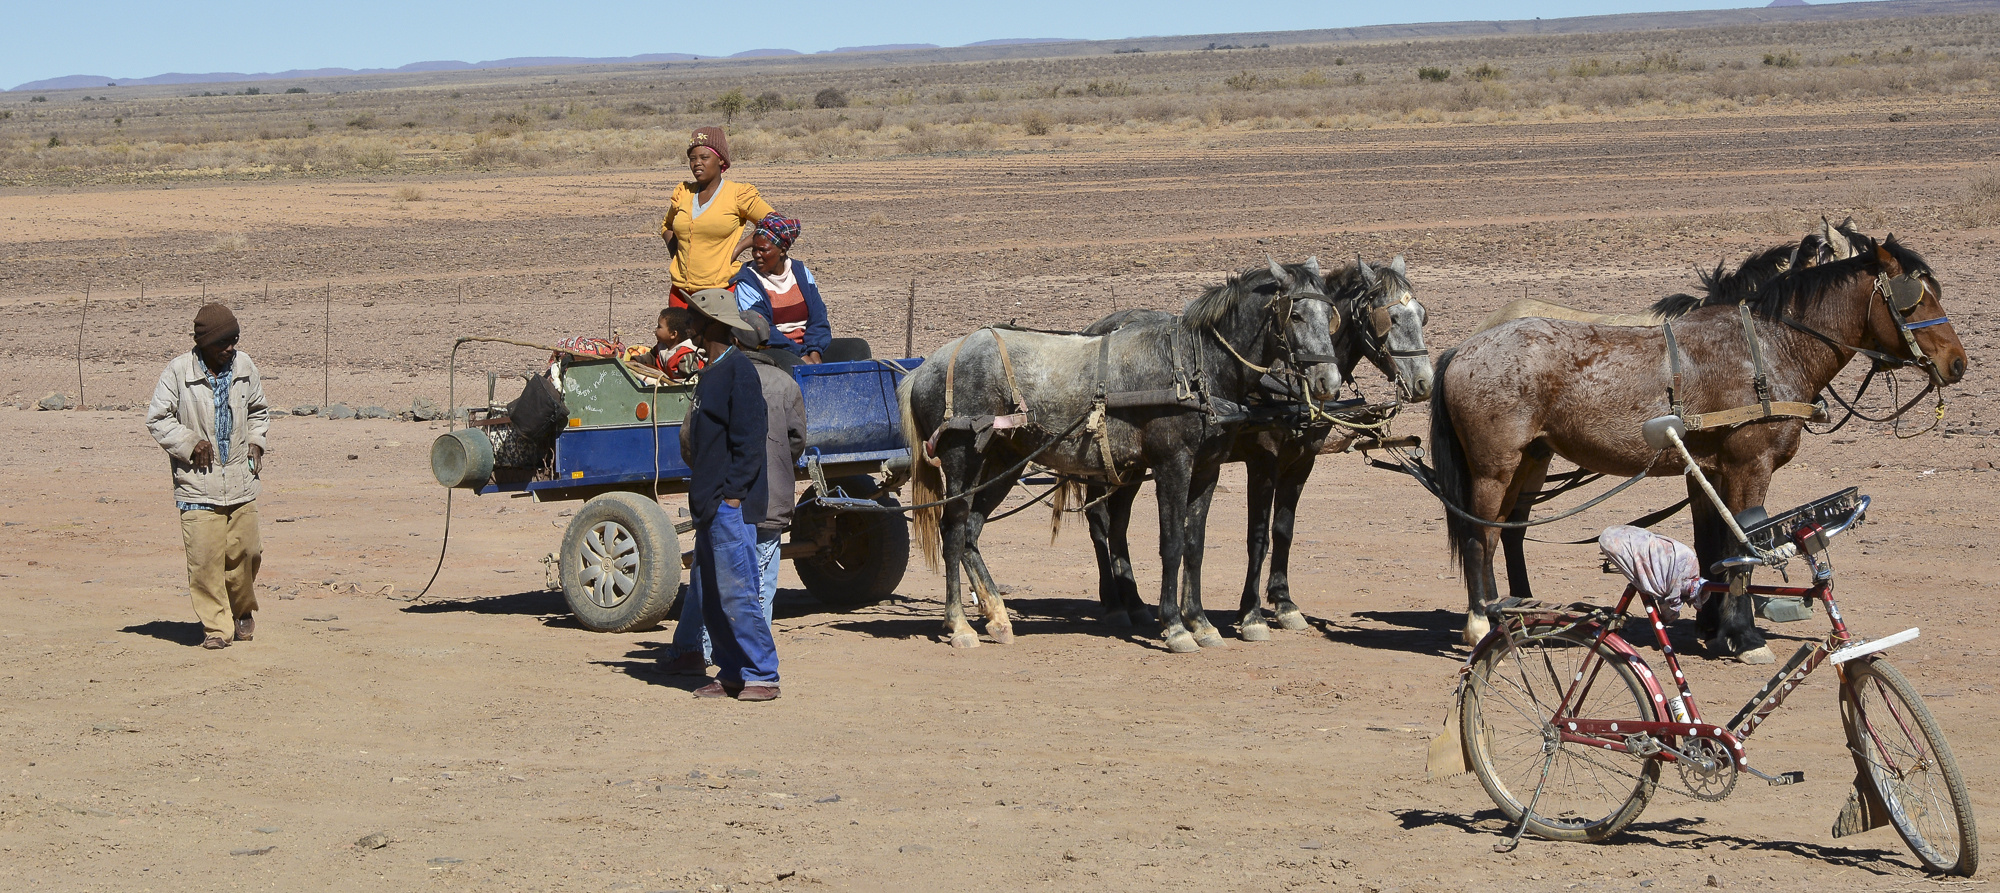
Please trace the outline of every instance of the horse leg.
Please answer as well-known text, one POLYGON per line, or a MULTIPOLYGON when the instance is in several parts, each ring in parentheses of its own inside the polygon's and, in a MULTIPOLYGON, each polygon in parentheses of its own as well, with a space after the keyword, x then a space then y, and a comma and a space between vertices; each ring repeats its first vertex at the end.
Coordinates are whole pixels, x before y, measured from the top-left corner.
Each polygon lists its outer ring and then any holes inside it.
POLYGON ((1006 498, 1012 488, 995 486, 979 493, 973 498, 968 528, 972 535, 965 560, 986 621, 986 631, 997 644, 1011 644, 1014 638, 1005 604, 998 587, 993 581, 977 545, 977 539, 986 520, 1006 498))
MULTIPOLYGON (((1278 457, 1274 452, 1255 447, 1244 457, 1248 483, 1247 572, 1240 602, 1238 625, 1239 637, 1246 641, 1267 641, 1272 636, 1262 611, 1260 592, 1265 558, 1270 546, 1274 492, 1276 485, 1278 457)), ((1275 582, 1277 573, 1274 557, 1273 578, 1275 582)))
POLYGON ((966 620, 963 609, 961 571, 966 560, 971 508, 967 500, 959 498, 965 491, 968 481, 976 480, 982 463, 967 439, 948 434, 940 445, 945 483, 945 495, 950 501, 942 507, 943 556, 946 578, 946 598, 945 627, 949 642, 953 648, 972 648, 980 645, 978 637, 966 620))
POLYGON ((1287 460, 1281 460, 1275 489, 1275 507, 1272 523, 1273 544, 1268 590, 1270 602, 1279 626, 1288 630, 1304 630, 1308 625, 1289 593, 1289 553, 1293 542, 1297 505, 1315 464, 1318 447, 1304 448, 1294 445, 1287 453, 1287 460))
POLYGON ((1111 565, 1118 602, 1134 624, 1155 622, 1158 618, 1139 595, 1131 557, 1128 535, 1133 505, 1139 493, 1139 485, 1134 483, 1115 491, 1106 502, 1109 509, 1109 546, 1113 560, 1111 565))
MULTIPOLYGON (((1732 585, 1732 592, 1720 598, 1718 634, 1710 643, 1720 652, 1748 664, 1770 664, 1776 658, 1755 623, 1753 602, 1747 592, 1739 592, 1744 586, 1732 585)), ((1751 506, 1763 504, 1771 472, 1768 466, 1761 469, 1729 469, 1718 475, 1717 490, 1732 512, 1739 512, 1751 506)), ((1724 555, 1741 553, 1741 546, 1723 526, 1722 541, 1728 548, 1724 555)), ((1741 583, 1747 586, 1750 574, 1742 570, 1741 583)), ((1719 515, 1715 521, 1721 526, 1719 515)))
POLYGON ((1159 613, 1163 637, 1170 652, 1191 654, 1200 648, 1184 620, 1178 593, 1182 558, 1186 547, 1186 518, 1188 513, 1191 470, 1187 457, 1182 457, 1155 467, 1156 496, 1159 508, 1159 549, 1162 562, 1159 613))
MULTIPOLYGON (((1493 558, 1500 539, 1497 527, 1473 526, 1461 542, 1460 551, 1462 572, 1468 588, 1468 614, 1461 640, 1469 646, 1478 644, 1489 632, 1488 607, 1499 598, 1493 558)), ((1471 482, 1470 504, 1465 508, 1473 517, 1498 519, 1511 516, 1515 502, 1506 477, 1480 475, 1471 482)))
POLYGON ((1202 603, 1200 589, 1202 564, 1205 557, 1205 533, 1207 517, 1221 467, 1216 464, 1193 474, 1190 482, 1188 510, 1185 515, 1181 597, 1183 617, 1188 621, 1198 646, 1213 648, 1225 647, 1228 643, 1208 618, 1202 603))
MULTIPOLYGON (((1512 510, 1506 520, 1517 523, 1530 520, 1534 498, 1544 485, 1552 451, 1544 445, 1537 443, 1526 450, 1520 469, 1516 472, 1518 493, 1512 510)), ((1500 531, 1500 538, 1503 548, 1510 596, 1525 600, 1532 599, 1531 583, 1524 552, 1524 544, 1527 532, 1525 528, 1511 528, 1500 531)))
POLYGON ((1112 519, 1107 497, 1110 493, 1104 486, 1092 484, 1085 487, 1086 508, 1085 513, 1097 564, 1099 593, 1103 622, 1113 627, 1129 627, 1133 624, 1120 591, 1114 568, 1117 558, 1112 549, 1112 519))

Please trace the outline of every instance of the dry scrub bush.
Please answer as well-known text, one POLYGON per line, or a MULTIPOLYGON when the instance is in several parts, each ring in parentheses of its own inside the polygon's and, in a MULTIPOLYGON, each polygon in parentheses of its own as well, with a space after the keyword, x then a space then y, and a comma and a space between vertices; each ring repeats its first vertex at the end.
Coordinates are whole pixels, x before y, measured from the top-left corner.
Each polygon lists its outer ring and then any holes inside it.
POLYGON ((253 96, 156 97, 80 102, 60 92, 43 104, 0 98, 0 184, 550 168, 679 168, 689 129, 731 118, 730 137, 740 158, 771 160, 973 151, 1174 129, 1352 128, 1715 113, 1767 105, 1924 98, 1993 91, 2000 83, 2000 63, 1989 36, 2000 32, 2000 15, 1962 15, 1594 35, 1521 36, 1205 52, 1166 52, 861 68, 831 60, 634 70, 593 69, 558 80, 515 79, 430 87, 253 96), (1419 67, 1452 72, 1441 83, 1418 79, 1419 67))

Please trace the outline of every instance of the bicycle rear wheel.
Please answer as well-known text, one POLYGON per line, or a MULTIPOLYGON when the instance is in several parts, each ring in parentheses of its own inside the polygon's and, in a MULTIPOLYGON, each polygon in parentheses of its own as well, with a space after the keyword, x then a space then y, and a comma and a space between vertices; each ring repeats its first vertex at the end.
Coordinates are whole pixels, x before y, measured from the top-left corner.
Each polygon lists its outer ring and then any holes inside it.
POLYGON ((1928 869, 1945 874, 1971 876, 1979 863, 1976 831, 1967 788, 1939 726, 1906 677, 1880 658, 1854 662, 1846 667, 1847 682, 1843 692, 1843 708, 1850 748, 1885 806, 1893 826, 1928 869))
MULTIPOLYGON (((1485 790, 1511 821, 1519 821, 1541 785, 1527 830, 1548 840, 1597 841, 1613 836, 1637 818, 1655 791, 1661 769, 1658 761, 1618 751, 1562 743, 1550 721, 1591 654, 1591 637, 1574 631, 1555 632, 1545 627, 1518 632, 1513 646, 1496 640, 1480 655, 1461 694, 1461 723, 1474 771, 1485 790)), ((1641 680, 1622 656, 1602 648, 1569 715, 1580 718, 1650 721, 1657 715, 1641 680)))

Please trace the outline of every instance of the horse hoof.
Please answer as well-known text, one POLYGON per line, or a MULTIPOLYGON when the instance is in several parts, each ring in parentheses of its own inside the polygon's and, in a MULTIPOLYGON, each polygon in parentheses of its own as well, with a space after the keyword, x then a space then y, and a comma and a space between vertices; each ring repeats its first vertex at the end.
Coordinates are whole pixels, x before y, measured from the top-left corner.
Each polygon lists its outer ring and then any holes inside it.
POLYGON ((997 644, 1008 645, 1014 643, 1014 636, 1009 625, 989 624, 987 631, 997 644))
POLYGON ((1269 641, 1271 637, 1271 632, 1268 625, 1262 623, 1242 625, 1239 629, 1239 637, 1245 641, 1256 642, 1269 641))
POLYGON ((1167 637, 1166 644, 1170 652, 1182 654, 1199 652, 1200 647, 1192 636, 1186 633, 1178 633, 1167 637))
POLYGON ((1223 648, 1228 646, 1229 642, 1218 633, 1211 630, 1206 634, 1195 639, 1196 644, 1203 648, 1223 648))
POLYGON ((1775 659, 1773 652, 1765 645, 1745 652, 1736 657, 1741 663, 1756 665, 1772 664, 1775 659))
POLYGON ((1490 626, 1487 620, 1481 615, 1469 615, 1462 636, 1463 643, 1468 646, 1475 646, 1486 637, 1490 630, 1490 626))
POLYGON ((952 635, 950 639, 950 645, 957 649, 969 649, 979 647, 980 643, 977 634, 965 632, 952 635))
POLYGON ((1283 629, 1294 631, 1304 630, 1308 628, 1308 624, 1302 613, 1296 610, 1285 610, 1277 614, 1276 621, 1283 629))
POLYGON ((1133 622, 1130 616, 1124 611, 1113 611, 1105 614, 1101 619, 1106 625, 1119 628, 1129 628, 1133 626, 1133 622))

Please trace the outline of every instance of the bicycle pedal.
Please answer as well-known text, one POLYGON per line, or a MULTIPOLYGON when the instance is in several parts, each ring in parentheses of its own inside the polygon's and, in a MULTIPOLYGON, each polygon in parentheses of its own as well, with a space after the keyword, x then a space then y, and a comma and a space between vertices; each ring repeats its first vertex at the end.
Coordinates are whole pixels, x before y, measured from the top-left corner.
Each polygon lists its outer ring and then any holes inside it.
POLYGON ((1781 773, 1769 779, 1769 785, 1778 786, 1801 783, 1806 779, 1803 770, 1795 770, 1781 773))

